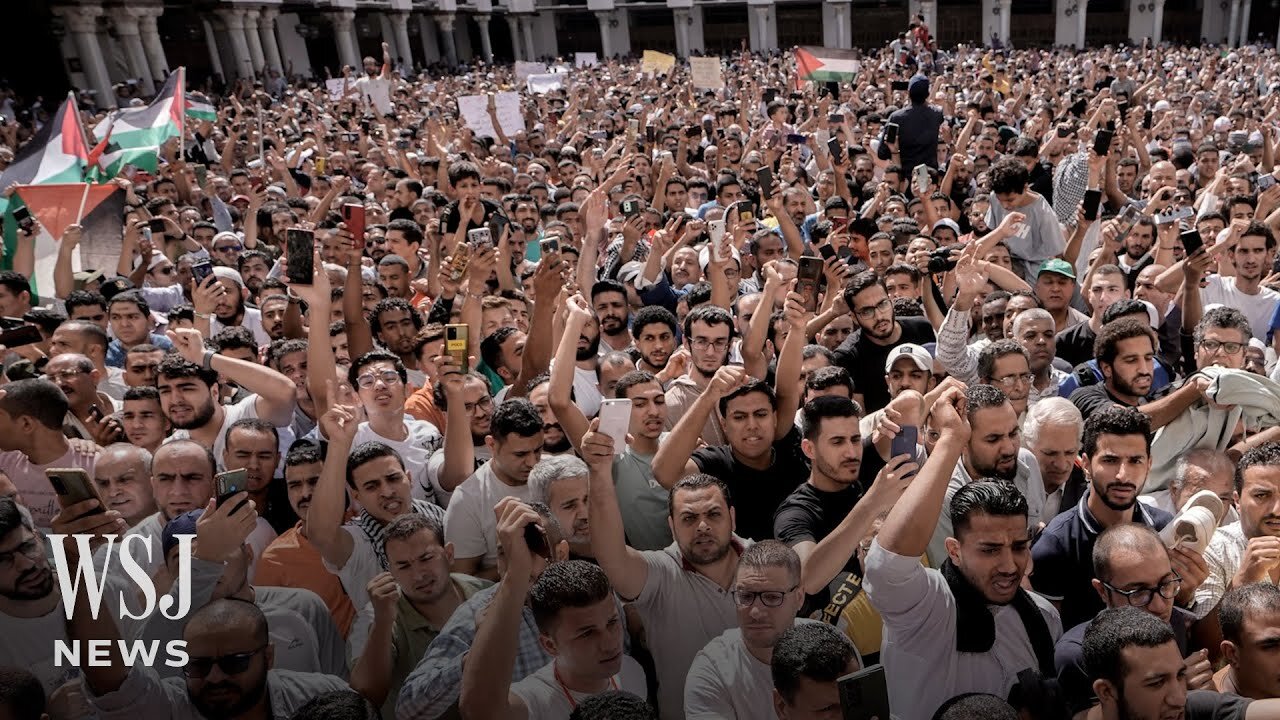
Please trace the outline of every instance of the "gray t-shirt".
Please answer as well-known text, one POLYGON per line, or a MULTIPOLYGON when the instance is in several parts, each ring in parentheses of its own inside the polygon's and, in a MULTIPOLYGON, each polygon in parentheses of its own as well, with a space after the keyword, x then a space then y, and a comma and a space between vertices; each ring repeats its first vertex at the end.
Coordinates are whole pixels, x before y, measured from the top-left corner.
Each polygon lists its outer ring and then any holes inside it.
MULTIPOLYGON (((672 544, 672 536, 668 520, 668 500, 669 492, 654 480, 651 466, 653 455, 639 454, 629 446, 624 454, 614 459, 612 472, 628 544, 638 550, 659 550, 672 544)), ((659 443, 665 442, 669 433, 661 433, 659 443)))

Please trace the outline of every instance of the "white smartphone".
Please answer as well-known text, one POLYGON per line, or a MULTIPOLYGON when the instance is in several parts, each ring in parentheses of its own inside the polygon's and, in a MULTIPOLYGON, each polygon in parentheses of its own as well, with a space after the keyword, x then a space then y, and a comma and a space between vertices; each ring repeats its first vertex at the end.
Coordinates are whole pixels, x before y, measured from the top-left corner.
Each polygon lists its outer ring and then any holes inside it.
POLYGON ((711 220, 707 225, 711 248, 712 257, 715 261, 720 262, 724 260, 721 248, 721 243, 725 233, 726 227, 725 219, 711 220))
POLYGON ((601 403, 599 414, 599 431, 614 439, 614 455, 621 455, 625 453, 626 447, 626 436, 629 429, 631 415, 632 403, 631 399, 604 399, 601 403))

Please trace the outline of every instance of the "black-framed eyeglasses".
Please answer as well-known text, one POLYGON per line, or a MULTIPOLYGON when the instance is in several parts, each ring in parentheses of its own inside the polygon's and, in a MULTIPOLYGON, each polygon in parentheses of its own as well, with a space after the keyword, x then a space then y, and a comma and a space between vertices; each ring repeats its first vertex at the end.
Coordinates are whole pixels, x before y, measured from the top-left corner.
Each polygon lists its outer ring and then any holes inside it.
POLYGON ((361 388, 368 388, 373 387, 379 379, 387 386, 395 385, 401 381, 400 375, 394 370, 384 370, 380 372, 373 372, 362 374, 357 377, 357 385, 361 388))
POLYGON ((743 609, 751 607, 758 600, 766 607, 775 608, 781 606, 788 595, 800 586, 796 585, 785 591, 762 591, 758 592, 741 590, 734 590, 733 594, 736 605, 743 609))
POLYGON ((887 297, 875 305, 856 309, 856 315, 863 320, 873 318, 878 311, 887 310, 892 308, 893 303, 891 298, 887 297))
POLYGON ((252 651, 215 657, 190 657, 184 671, 185 677, 198 679, 207 677, 209 673, 215 665, 225 674, 229 676, 245 672, 248 668, 254 656, 263 651, 268 646, 264 645, 252 651))
POLYGON ((1175 573, 1174 577, 1160 583, 1157 587, 1141 587, 1130 590, 1122 590, 1115 587, 1106 581, 1102 581, 1103 586, 1109 591, 1123 596, 1131 607, 1147 607, 1154 598, 1157 593, 1162 597, 1168 600, 1174 599, 1181 590, 1183 579, 1175 573))
POLYGON ((1213 354, 1221 350, 1228 355, 1235 355, 1241 352, 1245 346, 1243 343, 1231 342, 1222 342, 1214 340, 1202 340, 1200 346, 1208 353, 1213 354))
POLYGON ((45 549, 43 543, 37 538, 33 536, 25 540, 13 550, 0 554, 0 568, 7 571, 13 569, 19 556, 27 558, 34 561, 44 554, 45 549))

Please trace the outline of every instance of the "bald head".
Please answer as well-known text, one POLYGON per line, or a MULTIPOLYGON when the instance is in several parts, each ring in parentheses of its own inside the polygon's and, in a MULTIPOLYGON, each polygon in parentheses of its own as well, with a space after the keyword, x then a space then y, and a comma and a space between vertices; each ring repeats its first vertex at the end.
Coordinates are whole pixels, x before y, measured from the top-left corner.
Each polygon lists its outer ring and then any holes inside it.
POLYGON ((1148 526, 1131 523, 1126 523, 1106 529, 1098 538, 1093 549, 1094 577, 1112 583, 1114 572, 1124 560, 1135 559, 1164 557, 1167 566, 1167 552, 1157 533, 1148 526))
POLYGON ((265 645, 268 641, 268 625, 266 617, 256 604, 248 601, 230 598, 222 598, 213 600, 191 614, 184 631, 184 638, 191 643, 203 635, 232 631, 239 635, 253 638, 256 645, 265 645))

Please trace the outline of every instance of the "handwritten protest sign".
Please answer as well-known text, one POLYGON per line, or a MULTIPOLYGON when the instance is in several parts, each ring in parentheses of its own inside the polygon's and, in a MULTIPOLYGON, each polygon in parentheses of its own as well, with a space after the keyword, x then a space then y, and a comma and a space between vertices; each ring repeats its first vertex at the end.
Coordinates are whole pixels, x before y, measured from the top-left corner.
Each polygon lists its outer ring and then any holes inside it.
MULTIPOLYGON (((497 137, 488 112, 488 95, 470 95, 457 97, 459 112, 467 126, 480 136, 497 137)), ((514 92, 501 92, 495 94, 496 115, 504 133, 510 136, 525 129, 523 117, 520 111, 520 95, 514 92)))
POLYGON ((575 52, 575 67, 590 67, 598 64, 598 58, 596 52, 575 52))
POLYGON ((693 87, 700 89, 719 89, 725 86, 722 74, 721 62, 719 57, 691 57, 689 60, 693 87))
POLYGON ((641 66, 642 72, 649 73, 656 75, 664 75, 669 74, 675 63, 675 56, 655 51, 645 50, 643 54, 641 66))

